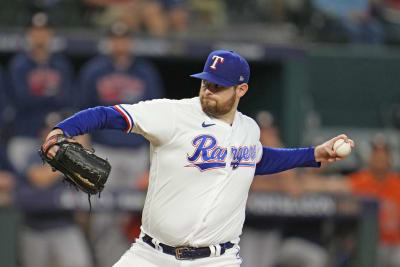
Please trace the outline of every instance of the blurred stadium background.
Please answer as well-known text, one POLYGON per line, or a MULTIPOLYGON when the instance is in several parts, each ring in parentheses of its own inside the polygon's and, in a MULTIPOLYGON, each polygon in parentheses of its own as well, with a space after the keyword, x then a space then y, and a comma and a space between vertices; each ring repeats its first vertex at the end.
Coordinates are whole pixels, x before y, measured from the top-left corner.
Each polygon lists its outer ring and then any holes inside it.
MULTIPOLYGON (((79 105, 74 100, 50 110, 53 116, 43 112, 54 99, 29 88, 29 83, 25 84, 27 94, 25 100, 16 80, 29 80, 31 73, 18 71, 13 66, 16 56, 26 50, 29 55, 32 45, 28 40, 33 17, 39 13, 45 16, 45 27, 50 27, 55 32, 49 47, 50 52, 64 54, 71 67, 69 88, 74 91, 68 98, 89 102, 90 95, 83 86, 84 66, 99 54, 109 54, 109 32, 117 21, 129 29, 133 55, 150 63, 159 74, 162 91, 159 95, 172 99, 197 96, 198 81, 187 77, 203 68, 203 61, 210 51, 217 49, 233 50, 248 59, 251 66, 250 91, 242 101, 238 110, 253 117, 261 126, 265 145, 288 147, 312 145, 340 133, 345 133, 356 142, 356 148, 348 159, 328 167, 316 174, 305 171, 288 172, 278 176, 262 177, 256 181, 249 196, 248 211, 241 247, 245 267, 310 266, 355 267, 400 266, 400 220, 400 192, 395 190, 396 182, 388 198, 384 188, 375 194, 356 194, 348 182, 352 174, 370 166, 377 142, 392 151, 386 171, 396 174, 400 171, 400 1, 392 0, 228 0, 2 0, 0 4, 0 55, 1 77, 0 138, 2 158, 0 173, 0 267, 43 266, 26 263, 24 257, 36 257, 35 252, 24 252, 27 246, 47 241, 43 246, 52 246, 50 230, 65 227, 61 220, 67 211, 69 221, 81 231, 87 251, 87 266, 105 267, 105 261, 97 254, 106 254, 107 249, 98 245, 99 234, 114 226, 124 240, 120 245, 128 244, 137 234, 146 185, 145 172, 132 179, 138 182, 127 191, 117 187, 104 193, 101 199, 95 199, 93 212, 88 212, 87 197, 65 186, 63 190, 47 194, 31 189, 39 186, 27 178, 28 159, 9 149, 22 123, 26 128, 52 127, 57 120, 91 104, 79 105), (108 228, 97 230, 93 217, 113 217, 116 210, 123 218, 116 223, 103 223, 108 228), (391 238, 382 237, 382 221, 393 228, 391 238), (393 263, 381 263, 381 249, 392 256, 393 263), (46 217, 61 217, 54 225, 36 226, 48 223, 46 217), (382 207, 390 206, 390 219, 382 215, 382 207), (35 120, 22 120, 32 112, 38 114, 35 120), (37 238, 26 239, 27 232, 39 234, 37 238)), ((56 250, 50 253, 48 266, 69 266, 56 250)), ((38 75, 38 86, 51 86, 51 74, 38 75)), ((73 258, 71 243, 59 248, 73 258)), ((31 145, 26 153, 35 152, 39 147, 31 145)), ((110 245, 115 241, 110 233, 110 245)))

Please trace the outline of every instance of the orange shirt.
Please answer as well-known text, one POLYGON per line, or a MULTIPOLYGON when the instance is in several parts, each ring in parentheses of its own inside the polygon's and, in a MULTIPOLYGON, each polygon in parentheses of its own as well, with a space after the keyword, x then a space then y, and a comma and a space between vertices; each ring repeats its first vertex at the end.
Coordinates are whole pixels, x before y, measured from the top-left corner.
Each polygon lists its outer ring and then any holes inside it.
POLYGON ((388 173, 383 181, 378 181, 368 170, 364 170, 349 175, 352 191, 357 194, 377 198, 380 202, 379 221, 380 239, 382 243, 391 244, 400 244, 400 175, 395 173, 388 173))

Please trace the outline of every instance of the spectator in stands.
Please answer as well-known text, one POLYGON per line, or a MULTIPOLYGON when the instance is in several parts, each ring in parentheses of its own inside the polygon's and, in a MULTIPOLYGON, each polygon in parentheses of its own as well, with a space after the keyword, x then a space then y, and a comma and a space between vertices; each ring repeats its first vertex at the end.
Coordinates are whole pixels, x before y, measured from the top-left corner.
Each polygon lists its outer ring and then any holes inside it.
POLYGON ((380 243, 378 253, 378 267, 389 267, 400 266, 400 174, 396 172, 392 169, 391 154, 391 148, 384 136, 380 135, 373 140, 371 145, 372 151, 366 168, 357 172, 350 174, 347 183, 349 191, 357 195, 366 196, 376 198, 380 201, 379 221, 380 243))
POLYGON ((385 135, 378 134, 373 139, 371 143, 371 151, 366 167, 348 175, 348 179, 344 179, 339 177, 334 177, 330 180, 325 178, 318 178, 314 177, 313 185, 308 187, 310 191, 319 192, 331 192, 352 194, 359 196, 376 198, 380 202, 379 219, 379 229, 380 239, 378 251, 378 258, 377 267, 391 267, 400 266, 400 174, 396 172, 392 169, 392 151, 385 135))
MULTIPOLYGON (((280 220, 279 218, 270 218, 267 222, 258 218, 253 219, 247 215, 245 226, 241 238, 241 256, 243 260, 242 266, 247 267, 258 266, 271 267, 275 266, 280 248, 281 243, 280 220)), ((274 123, 273 115, 267 111, 261 111, 256 115, 256 120, 259 125, 261 130, 260 135, 260 141, 263 145, 273 147, 282 147, 283 145, 280 138, 278 129, 274 123)), ((255 176, 251 188, 251 192, 260 191, 270 192, 273 191, 280 191, 282 187, 282 183, 288 172, 287 171, 281 173, 263 176, 255 176)))
MULTIPOLYGON (((253 181, 251 189, 254 191, 281 191, 284 187, 284 191, 290 195, 295 196, 300 193, 298 186, 294 186, 293 180, 295 177, 295 170, 289 170, 278 174, 263 176, 256 176, 253 181)), ((281 140, 280 133, 278 128, 275 124, 273 115, 267 111, 262 111, 257 114, 256 120, 260 127, 260 141, 263 145, 276 148, 285 147, 281 140)))
MULTIPOLYGON (((31 150, 26 164, 21 170, 22 179, 18 186, 18 202, 23 212, 23 219, 22 228, 20 234, 20 254, 22 267, 88 267, 92 266, 90 252, 88 244, 82 231, 76 222, 73 211, 61 209, 58 205, 61 190, 71 190, 63 182, 63 175, 59 172, 53 172, 49 165, 44 165, 36 150, 31 150)), ((63 118, 57 113, 51 113, 47 116, 45 125, 41 124, 41 128, 40 138, 36 138, 37 144, 39 148, 42 141, 52 129, 56 122, 63 118)), ((84 141, 80 138, 80 142, 84 141)))
MULTIPOLYGON (((321 246, 316 239, 320 239, 320 232, 318 228, 319 222, 310 220, 303 224, 279 217, 257 218, 252 219, 251 216, 247 216, 246 224, 241 237, 241 254, 244 260, 242 265, 250 267, 254 266, 273 267, 277 266, 284 267, 325 267, 328 263, 328 257, 326 249, 321 246)), ((280 193, 289 197, 299 197, 303 192, 303 187, 295 170, 290 170, 278 174, 259 176, 255 176, 251 188, 252 192, 271 192, 280 193)), ((261 132, 260 140, 263 145, 273 147, 284 147, 280 137, 278 129, 274 123, 272 113, 263 111, 257 114, 256 120, 260 126, 261 132)))
MULTIPOLYGON (((109 55, 100 55, 94 58, 83 67, 81 75, 81 109, 97 106, 108 106, 120 103, 134 103, 163 96, 164 90, 160 76, 158 72, 151 63, 134 55, 132 35, 126 24, 119 22, 113 24, 107 38, 109 49, 109 55)), ((148 171, 149 163, 148 144, 142 136, 136 135, 127 135, 121 132, 109 130, 92 134, 93 146, 99 154, 106 156, 113 167, 107 185, 107 190, 114 191, 130 189, 137 189, 137 181, 142 174, 148 171)), ((114 212, 115 214, 98 212, 92 215, 92 226, 95 255, 99 267, 110 266, 119 259, 129 246, 129 239, 121 233, 121 224, 126 221, 127 214, 114 212)))
MULTIPOLYGON (((227 1, 201 0, 188 0, 188 5, 191 12, 190 22, 192 27, 201 30, 209 28, 217 28, 226 25, 228 20, 228 13, 226 13, 239 4, 231 2, 230 0, 228 4, 227 1)), ((243 15, 244 9, 239 7, 240 11, 240 15, 243 15)), ((235 19, 237 20, 238 16, 233 15, 233 21, 236 22, 235 19)), ((243 3, 243 5, 250 4, 249 2, 244 3, 242 0, 238 2, 243 3)))
POLYGON ((379 44, 384 41, 383 29, 381 23, 377 20, 373 11, 375 8, 375 1, 371 0, 337 0, 333 1, 329 0, 312 0, 312 4, 316 11, 320 15, 325 18, 325 23, 322 24, 330 26, 324 30, 334 32, 343 33, 346 39, 353 43, 360 43, 379 44))
MULTIPOLYGON (((312 266, 301 264, 303 258, 311 262, 313 266, 331 266, 340 267, 349 266, 354 250, 354 244, 357 240, 354 236, 354 230, 349 228, 346 223, 339 220, 334 221, 335 226, 328 235, 326 231, 327 220, 320 218, 312 218, 299 221, 287 220, 284 235, 285 241, 282 247, 280 258, 281 262, 286 262, 290 266, 312 266), (301 251, 307 247, 308 254, 301 251), (297 265, 292 262, 298 261, 297 265), (328 254, 328 247, 330 250, 328 254)), ((315 193, 332 195, 347 189, 343 182, 346 181, 346 177, 335 172, 330 171, 328 165, 323 163, 320 168, 313 170, 305 169, 299 169, 293 182, 292 186, 297 187, 301 192, 301 196, 311 195, 315 193)))
POLYGON ((184 33, 188 30, 189 22, 189 15, 188 4, 186 4, 186 1, 182 0, 161 0, 163 4, 165 13, 167 18, 168 29, 168 33, 184 33))
POLYGON ((9 86, 7 86, 11 100, 16 110, 16 122, 13 137, 10 141, 8 150, 10 158, 16 169, 19 170, 25 163, 27 155, 33 150, 38 149, 34 145, 40 130, 41 125, 47 113, 65 108, 70 108, 72 105, 72 68, 69 61, 61 55, 52 52, 52 47, 53 33, 46 16, 43 12, 33 15, 32 21, 26 32, 26 37, 28 49, 17 54, 11 61, 9 67, 9 86))
POLYGON ((183 0, 114 0, 85 0, 86 3, 94 7, 101 7, 101 11, 93 18, 95 24, 104 27, 108 27, 117 21, 122 21, 133 31, 137 33, 143 30, 147 33, 154 36, 164 36, 170 32, 182 32, 186 30, 188 23, 188 16, 186 7, 183 0))

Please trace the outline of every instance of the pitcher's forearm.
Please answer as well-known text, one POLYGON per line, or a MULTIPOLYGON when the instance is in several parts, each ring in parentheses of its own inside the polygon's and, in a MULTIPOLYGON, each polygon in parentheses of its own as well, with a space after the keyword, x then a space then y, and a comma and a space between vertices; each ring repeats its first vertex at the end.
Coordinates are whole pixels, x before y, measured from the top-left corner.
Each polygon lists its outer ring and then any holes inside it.
POLYGON ((65 135, 73 137, 73 136, 82 135, 87 133, 91 133, 97 130, 102 129, 112 129, 124 131, 127 127, 127 123, 124 117, 114 107, 110 107, 98 106, 99 107, 90 108, 79 112, 59 123, 54 127, 61 129, 65 135))

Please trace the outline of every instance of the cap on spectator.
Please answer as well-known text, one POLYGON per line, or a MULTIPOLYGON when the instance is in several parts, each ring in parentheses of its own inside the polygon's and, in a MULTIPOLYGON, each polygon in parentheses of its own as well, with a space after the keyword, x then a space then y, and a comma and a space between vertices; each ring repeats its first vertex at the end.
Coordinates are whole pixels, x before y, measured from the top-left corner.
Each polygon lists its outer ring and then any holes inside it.
POLYGON ((262 110, 256 114, 256 121, 260 128, 269 128, 274 127, 274 118, 271 112, 264 110, 262 110))
POLYGON ((372 138, 371 142, 371 146, 373 150, 379 149, 390 150, 390 148, 387 136, 382 133, 378 133, 372 138))
POLYGON ((43 28, 45 27, 49 27, 51 26, 49 20, 48 15, 42 12, 41 12, 34 14, 31 19, 29 27, 39 27, 43 28))
POLYGON ((114 23, 113 23, 110 28, 107 35, 111 37, 122 37, 131 36, 132 33, 128 26, 128 25, 123 22, 119 21, 118 21, 114 23))
POLYGON ((197 74, 189 75, 192 77, 201 79, 221 85, 226 86, 232 86, 237 85, 243 83, 248 83, 249 78, 250 74, 250 70, 249 65, 245 59, 241 56, 232 51, 217 50, 210 53, 208 57, 204 67, 203 72, 197 74))

